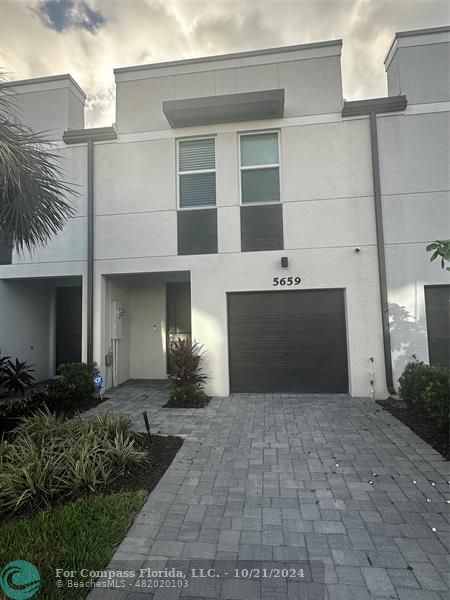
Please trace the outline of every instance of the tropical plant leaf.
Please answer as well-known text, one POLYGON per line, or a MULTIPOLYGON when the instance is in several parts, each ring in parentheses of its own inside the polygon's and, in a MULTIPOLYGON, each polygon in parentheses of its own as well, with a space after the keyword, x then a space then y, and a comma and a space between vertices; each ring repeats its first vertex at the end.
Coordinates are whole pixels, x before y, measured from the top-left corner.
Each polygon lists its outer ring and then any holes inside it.
POLYGON ((450 270, 450 268, 446 267, 446 263, 450 263, 450 240, 436 240, 426 246, 427 251, 434 251, 430 259, 430 263, 440 257, 441 268, 444 269, 450 270))
POLYGON ((60 159, 53 143, 49 141, 44 132, 34 132, 28 127, 18 122, 14 95, 10 87, 6 86, 4 75, 0 71, 0 239, 9 241, 19 253, 26 249, 32 251, 35 247, 45 245, 56 234, 61 231, 66 223, 75 213, 69 198, 78 194, 73 185, 63 181, 64 175, 59 163, 60 159))

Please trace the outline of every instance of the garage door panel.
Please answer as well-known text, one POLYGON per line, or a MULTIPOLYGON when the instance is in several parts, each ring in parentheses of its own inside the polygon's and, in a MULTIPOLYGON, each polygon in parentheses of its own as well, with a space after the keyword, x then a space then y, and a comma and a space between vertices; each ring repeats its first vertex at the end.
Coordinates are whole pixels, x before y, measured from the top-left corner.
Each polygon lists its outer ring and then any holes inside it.
POLYGON ((237 293, 229 294, 229 306, 234 315, 247 315, 249 311, 253 314, 268 314, 266 312, 284 314, 298 314, 299 310, 299 305, 301 302, 301 311, 308 314, 313 313, 344 313, 344 299, 342 290, 322 290, 294 291, 282 290, 284 291, 237 293), (284 295, 282 308, 279 303, 280 294, 284 295), (305 294, 300 301, 298 294, 305 294))
POLYGON ((228 296, 229 319, 230 382, 232 391, 251 392, 348 392, 345 313, 343 290, 315 290, 310 291, 288 291, 236 293, 228 296))

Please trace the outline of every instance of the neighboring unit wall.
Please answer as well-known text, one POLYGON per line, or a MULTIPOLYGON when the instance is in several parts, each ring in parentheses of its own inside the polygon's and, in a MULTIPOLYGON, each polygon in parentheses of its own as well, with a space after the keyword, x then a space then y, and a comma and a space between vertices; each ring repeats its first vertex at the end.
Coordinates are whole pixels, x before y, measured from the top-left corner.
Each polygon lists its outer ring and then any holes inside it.
MULTIPOLYGON (((78 263, 86 261, 87 257, 87 219, 86 184, 87 180, 86 163, 86 146, 63 147, 55 148, 54 153, 58 155, 59 165, 62 172, 62 179, 71 186, 74 191, 68 198, 76 213, 67 222, 62 231, 52 237, 45 246, 36 246, 31 253, 25 250, 21 253, 13 252, 12 264, 18 266, 34 265, 38 263, 46 269, 50 269, 48 275, 73 274, 72 270, 64 272, 64 262, 70 270, 78 263), (55 267, 54 273, 51 266, 55 267)), ((8 269, 11 274, 15 267, 13 266, 8 269)), ((78 266, 78 273, 81 273, 78 266)))
POLYGON ((415 104, 439 102, 446 102, 450 100, 450 27, 438 27, 424 30, 397 33, 393 43, 385 61, 387 75, 389 95, 406 94, 409 104, 415 104))
POLYGON ((16 357, 22 361, 26 361, 35 366, 33 375, 37 381, 47 379, 50 374, 50 342, 51 303, 52 291, 42 279, 34 281, 0 281, 0 350, 2 354, 10 355, 14 361, 16 357))
POLYGON ((394 380, 398 379, 413 354, 420 360, 429 361, 424 289, 425 285, 450 283, 449 271, 442 270, 438 261, 430 264, 430 253, 426 252, 426 245, 436 239, 448 239, 450 235, 450 147, 450 112, 432 112, 415 114, 411 108, 405 114, 379 117, 379 138, 388 288, 394 380))
POLYGON ((75 129, 84 127, 84 108, 86 96, 70 75, 59 75, 11 82, 7 84, 13 93, 13 97, 16 107, 17 119, 22 123, 27 125, 36 132, 41 132, 47 139, 61 140, 63 132, 69 128, 75 129))

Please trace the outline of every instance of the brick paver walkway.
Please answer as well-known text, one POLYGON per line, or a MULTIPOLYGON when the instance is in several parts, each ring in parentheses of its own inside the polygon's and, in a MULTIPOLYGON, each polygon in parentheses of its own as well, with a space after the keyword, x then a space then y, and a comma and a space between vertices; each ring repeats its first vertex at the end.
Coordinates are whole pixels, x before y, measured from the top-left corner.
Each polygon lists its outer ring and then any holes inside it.
POLYGON ((174 598, 280 599, 363 600, 371 598, 393 598, 403 600, 449 600, 449 466, 438 453, 371 400, 352 398, 346 395, 265 395, 237 394, 224 398, 214 398, 207 409, 178 410, 161 408, 167 393, 159 386, 142 382, 119 387, 99 409, 129 414, 139 430, 144 430, 141 412, 147 409, 153 432, 182 435, 186 440, 176 458, 145 504, 116 553, 109 568, 136 569, 167 564, 186 565, 189 559, 198 559, 200 567, 222 559, 239 566, 244 561, 258 561, 260 566, 279 566, 279 561, 311 561, 304 578, 199 579, 187 588, 170 588, 146 591, 136 586, 117 591, 98 589, 90 594, 89 599, 128 600, 174 598))

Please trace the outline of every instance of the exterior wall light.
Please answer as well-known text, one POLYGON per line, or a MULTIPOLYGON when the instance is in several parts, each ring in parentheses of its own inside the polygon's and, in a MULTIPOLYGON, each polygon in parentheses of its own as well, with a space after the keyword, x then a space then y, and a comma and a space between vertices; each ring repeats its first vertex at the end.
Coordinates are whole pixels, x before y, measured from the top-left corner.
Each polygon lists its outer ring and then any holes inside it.
POLYGON ((288 257, 281 257, 281 267, 286 268, 288 267, 288 257))

